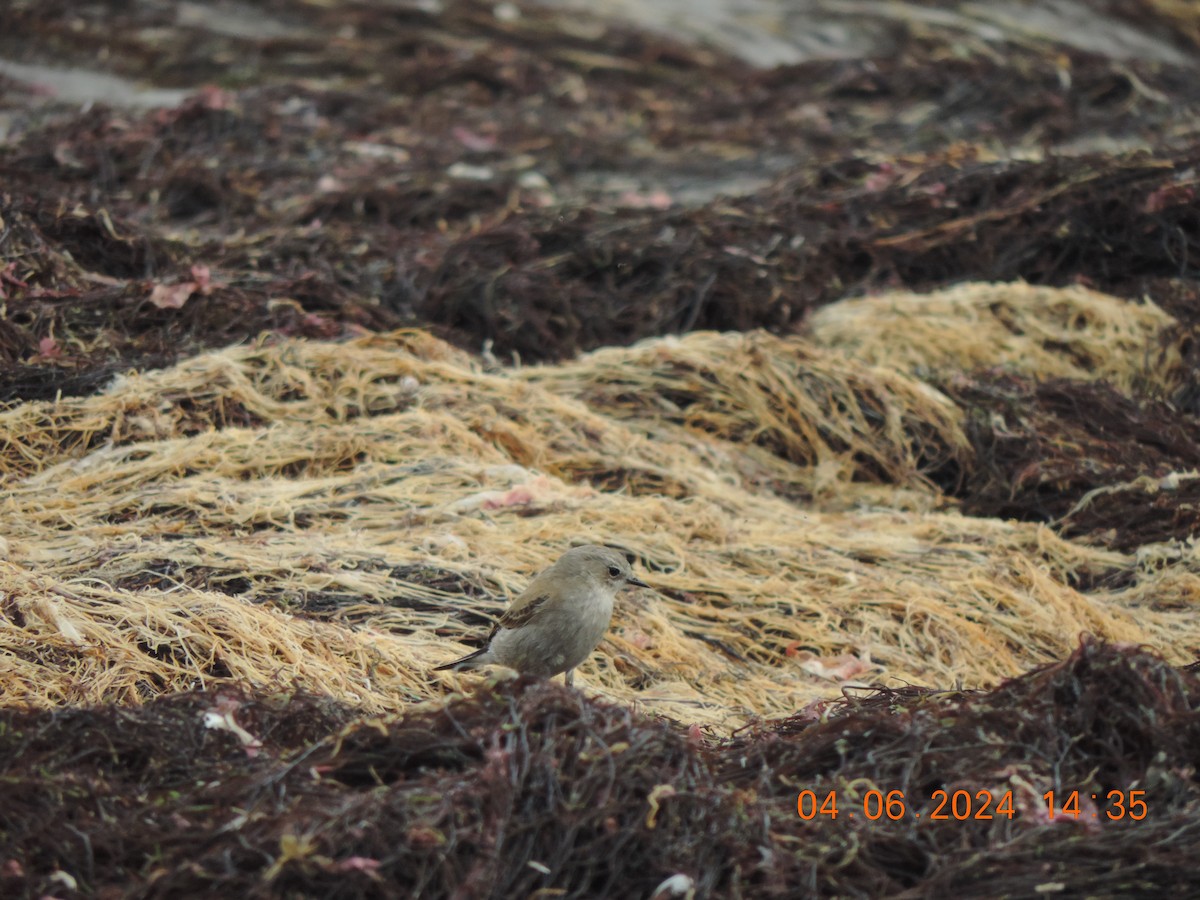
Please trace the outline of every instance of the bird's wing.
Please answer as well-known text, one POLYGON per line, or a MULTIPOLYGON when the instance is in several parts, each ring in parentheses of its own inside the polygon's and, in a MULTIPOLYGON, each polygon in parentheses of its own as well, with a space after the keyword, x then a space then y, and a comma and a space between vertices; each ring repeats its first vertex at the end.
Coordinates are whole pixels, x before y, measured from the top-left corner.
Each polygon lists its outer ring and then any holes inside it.
POLYGON ((497 630, 501 628, 514 629, 522 626, 533 620, 549 599, 550 595, 546 589, 545 580, 541 574, 538 575, 504 612, 498 621, 497 630))
POLYGON ((540 609, 544 607, 549 598, 549 594, 540 594, 522 603, 516 602, 505 611, 498 621, 498 628, 513 629, 521 627, 534 619, 540 609))

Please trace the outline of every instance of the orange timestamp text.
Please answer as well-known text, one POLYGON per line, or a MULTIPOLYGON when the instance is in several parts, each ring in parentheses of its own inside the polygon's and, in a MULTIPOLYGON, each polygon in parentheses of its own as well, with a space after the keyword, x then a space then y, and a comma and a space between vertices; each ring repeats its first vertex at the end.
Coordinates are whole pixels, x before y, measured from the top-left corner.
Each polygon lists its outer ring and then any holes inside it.
MULTIPOLYGON (((797 809, 800 819, 810 821, 820 816, 836 820, 840 814, 853 818, 859 815, 871 821, 883 819, 898 820, 910 814, 904 792, 897 790, 885 792, 872 788, 861 795, 861 801, 839 807, 837 790, 827 791, 822 798, 814 790, 803 790, 798 794, 797 809)), ((1017 814, 1011 789, 997 795, 985 788, 974 793, 964 789, 949 791, 939 789, 932 792, 930 802, 934 807, 922 817, 929 820, 990 820, 1000 818, 1013 819, 1017 814)), ((1094 805, 1100 795, 1090 794, 1089 814, 1081 807, 1080 792, 1075 790, 1061 794, 1049 790, 1042 796, 1050 820, 1064 817, 1097 819, 1102 815, 1113 821, 1124 819, 1142 820, 1148 813, 1144 790, 1111 790, 1104 795, 1105 807, 1102 811, 1094 805)), ((922 818, 921 812, 911 812, 915 818, 922 818)))

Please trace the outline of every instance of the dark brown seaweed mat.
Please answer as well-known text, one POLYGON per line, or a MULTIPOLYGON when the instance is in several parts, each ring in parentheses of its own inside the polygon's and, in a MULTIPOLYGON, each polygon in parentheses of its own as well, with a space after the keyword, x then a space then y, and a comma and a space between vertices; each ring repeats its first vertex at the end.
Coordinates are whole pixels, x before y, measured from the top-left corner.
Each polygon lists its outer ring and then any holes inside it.
POLYGON ((356 720, 349 709, 304 696, 183 695, 157 699, 143 707, 0 712, 0 848, 0 887, 6 896, 473 896, 647 897, 672 874, 691 878, 698 897, 785 896, 1032 896, 1049 891, 1100 897, 1190 895, 1200 888, 1193 862, 1200 849, 1200 681, 1141 650, 1085 641, 1071 657, 984 692, 891 689, 828 704, 821 722, 809 711, 716 742, 550 683, 525 680, 481 687, 441 709, 378 720, 356 720), (1013 792, 1015 814, 991 819, 933 818, 936 790, 968 791, 979 810, 978 791, 1013 792), (896 820, 864 816, 862 796, 870 789, 901 792, 908 812, 896 820), (838 795, 838 816, 801 821, 795 805, 801 789, 838 795), (252 755, 232 733, 205 728, 204 716, 226 711, 264 746, 252 755), (1061 799, 1078 790, 1082 815, 1048 818, 1042 794, 1052 789, 1061 799), (1114 792, 1147 805, 1144 819, 1118 818, 1114 792))
POLYGON ((1200 481, 1185 474, 1200 468, 1200 425, 1194 417, 1163 401, 1134 400, 1104 383, 1052 380, 1040 383, 998 374, 993 379, 952 382, 944 388, 968 414, 967 434, 975 449, 976 466, 960 493, 967 514, 1053 523, 1064 536, 1080 536, 1125 552, 1156 541, 1186 540, 1200 528, 1200 481))
MULTIPOLYGON (((279 33, 240 37, 189 25, 172 4, 17 2, 0 14, 0 52, 12 58, 92 62, 101 56, 126 76, 199 89, 186 103, 159 111, 35 108, 3 81, 0 106, 13 109, 9 140, 0 152, 0 284, 9 314, 0 324, 0 362, 34 367, 49 377, 38 387, 17 376, 3 383, 6 399, 91 391, 113 365, 151 366, 267 332, 318 337, 411 324, 433 325, 475 352, 489 339, 502 358, 559 359, 588 348, 699 328, 789 328, 810 309, 840 297, 888 287, 930 288, 964 279, 1086 283, 1121 295, 1194 297, 1200 248, 1197 189, 1200 82, 1187 67, 1008 43, 997 49, 925 22, 889 28, 891 52, 873 59, 812 62, 762 73, 723 55, 614 25, 563 26, 563 14, 528 7, 513 21, 498 20, 491 3, 448 2, 441 14, 387 4, 264 4, 263 13, 279 33), (154 292, 193 281, 195 266, 207 267, 212 281, 174 308, 153 302, 154 292), (1150 153, 1077 153, 1113 145, 1155 147, 1150 153), (1012 159, 1066 147, 1073 154, 1031 162, 1012 159), (740 200, 707 199, 740 182, 740 200)), ((1143 22, 1167 22, 1152 4, 1140 4, 1143 22)))
POLYGON ((1064 284, 1080 280, 1109 291, 1140 296, 1146 278, 1198 278, 1200 253, 1200 213, 1194 201, 1200 181, 1200 145, 1172 157, 1088 157, 1019 164, 925 159, 908 171, 889 169, 879 183, 880 167, 839 165, 744 200, 716 202, 700 209, 656 214, 529 212, 460 241, 445 252, 419 307, 429 319, 496 340, 496 348, 535 358, 571 354, 578 348, 691 329, 745 330, 758 327, 783 328, 799 321, 808 310, 845 296, 890 286, 929 288, 966 279, 1064 284), (1125 248, 1118 259, 1106 251, 1111 245, 1125 248))

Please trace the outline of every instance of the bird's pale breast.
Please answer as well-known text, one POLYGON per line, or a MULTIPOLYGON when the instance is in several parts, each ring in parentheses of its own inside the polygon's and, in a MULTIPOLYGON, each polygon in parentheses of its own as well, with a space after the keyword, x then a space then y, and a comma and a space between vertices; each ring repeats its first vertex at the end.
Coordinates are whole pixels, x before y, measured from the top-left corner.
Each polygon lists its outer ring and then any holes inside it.
POLYGON ((573 669, 586 659, 603 638, 611 622, 614 600, 614 591, 590 587, 572 596, 564 597, 555 602, 548 602, 528 625, 513 629, 501 629, 492 640, 491 649, 497 662, 524 673, 548 677, 573 669))

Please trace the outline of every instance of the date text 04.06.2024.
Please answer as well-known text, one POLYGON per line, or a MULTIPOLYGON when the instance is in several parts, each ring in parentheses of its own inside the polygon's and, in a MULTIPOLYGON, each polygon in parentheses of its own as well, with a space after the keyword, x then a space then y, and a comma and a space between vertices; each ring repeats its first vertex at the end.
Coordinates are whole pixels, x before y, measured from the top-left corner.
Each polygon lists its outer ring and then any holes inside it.
MULTIPOLYGON (((1050 790, 1043 795, 1047 819, 1071 818, 1098 819, 1103 817, 1113 821, 1124 819, 1142 820, 1148 813, 1144 790, 1109 790, 1106 795, 1085 794, 1082 803, 1078 789, 1060 794, 1050 790), (1103 809, 1096 805, 1099 801, 1105 805, 1103 809)), ((804 790, 798 794, 797 809, 800 818, 807 821, 822 816, 835 819, 841 814, 853 818, 858 814, 869 820, 889 819, 898 820, 910 814, 903 791, 894 790, 884 793, 878 790, 869 790, 861 795, 861 803, 843 804, 840 810, 836 790, 827 792, 821 798, 813 790, 804 790)), ((1013 819, 1016 814, 1012 789, 997 795, 985 789, 974 792, 962 789, 954 791, 935 790, 929 798, 934 807, 924 817, 933 820, 988 820, 996 818, 1013 819)), ((914 817, 921 818, 921 812, 911 812, 914 817)))

